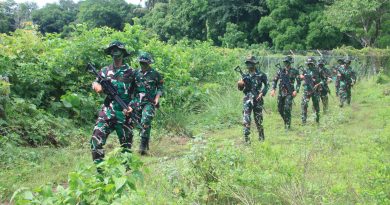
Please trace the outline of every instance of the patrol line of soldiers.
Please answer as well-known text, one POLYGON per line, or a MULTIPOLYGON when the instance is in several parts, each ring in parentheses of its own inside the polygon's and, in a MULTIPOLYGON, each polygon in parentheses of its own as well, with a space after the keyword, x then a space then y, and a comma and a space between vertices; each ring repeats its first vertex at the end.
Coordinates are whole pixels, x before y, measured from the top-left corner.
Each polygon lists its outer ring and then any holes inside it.
MULTIPOLYGON (((126 49, 124 44, 118 41, 113 41, 105 50, 106 55, 111 55, 113 59, 113 63, 101 69, 99 73, 100 75, 110 81, 117 90, 118 94, 123 101, 129 105, 128 109, 124 110, 121 107, 116 101, 105 102, 98 114, 98 118, 94 128, 91 140, 91 145, 92 157, 95 163, 101 162, 104 157, 104 146, 108 136, 111 132, 116 131, 120 144, 124 151, 130 151, 133 143, 133 128, 140 128, 141 141, 139 151, 140 155, 145 155, 149 149, 149 144, 152 121, 159 104, 159 100, 163 93, 163 80, 161 74, 150 66, 153 62, 151 55, 145 52, 141 52, 138 58, 140 65, 140 69, 132 69, 129 65, 124 63, 123 59, 131 55, 126 49)), ((92 87, 98 94, 103 91, 102 86, 96 81, 92 83, 92 87)))
MULTIPOLYGON (((303 80, 303 92, 301 104, 301 114, 302 124, 306 124, 308 106, 310 99, 312 101, 316 116, 316 122, 319 123, 320 117, 320 101, 322 101, 324 112, 328 112, 328 96, 330 92, 328 85, 332 80, 332 72, 325 67, 326 61, 321 58, 318 62, 312 57, 308 57, 305 63, 306 68, 301 66, 297 69, 292 67, 293 59, 291 56, 286 56, 283 60, 283 67, 277 64, 278 71, 272 81, 271 97, 275 96, 276 89, 279 83, 279 89, 277 101, 278 107, 278 111, 284 122, 285 129, 290 129, 291 125, 291 112, 294 97, 298 94, 303 80)), ((245 64, 248 72, 238 81, 238 89, 244 92, 243 105, 243 127, 244 138, 246 142, 250 142, 250 132, 251 116, 252 110, 254 115, 255 123, 259 133, 259 140, 262 141, 265 139, 264 130, 262 123, 263 119, 262 113, 264 101, 263 97, 268 93, 269 85, 266 74, 257 68, 258 60, 253 56, 248 56, 245 61, 245 64)), ((351 100, 351 88, 356 81, 356 75, 350 66, 351 58, 337 60, 339 64, 334 70, 336 77, 336 95, 340 97, 340 107, 343 107, 344 103, 350 104, 351 100)))

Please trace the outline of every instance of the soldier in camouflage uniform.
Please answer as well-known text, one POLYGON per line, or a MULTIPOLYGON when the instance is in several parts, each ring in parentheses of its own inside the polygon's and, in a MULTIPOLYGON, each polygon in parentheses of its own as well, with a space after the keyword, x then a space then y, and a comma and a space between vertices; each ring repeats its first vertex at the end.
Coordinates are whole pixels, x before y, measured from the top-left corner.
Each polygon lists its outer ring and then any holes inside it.
POLYGON ((161 74, 156 70, 151 67, 151 65, 153 62, 152 58, 150 54, 145 52, 141 52, 138 58, 141 68, 135 72, 135 97, 131 104, 137 106, 134 107, 136 115, 140 121, 141 131, 141 141, 139 151, 140 155, 146 155, 149 148, 149 144, 152 122, 153 118, 155 115, 155 111, 159 106, 159 100, 163 93, 163 79, 161 74))
POLYGON ((330 94, 330 90, 328 86, 328 81, 329 83, 332 79, 331 78, 331 73, 325 66, 325 60, 321 58, 318 62, 317 65, 320 73, 321 79, 322 77, 323 82, 327 82, 323 84, 320 89, 320 98, 322 102, 323 106, 323 112, 326 113, 328 109, 328 102, 329 102, 328 98, 328 94, 330 94))
POLYGON ((272 87, 271 96, 275 96, 275 92, 278 82, 280 81, 279 85, 278 104, 278 110, 281 116, 284 121, 285 129, 290 129, 291 125, 291 114, 293 98, 296 96, 299 91, 301 83, 301 80, 299 76, 299 71, 296 69, 291 67, 293 60, 290 56, 286 56, 283 61, 284 64, 284 68, 279 68, 278 72, 274 78, 272 87), (294 85, 296 81, 296 87, 294 85))
POLYGON ((344 63, 344 59, 340 58, 336 61, 340 64, 336 66, 335 67, 333 71, 336 77, 335 84, 336 97, 337 96, 339 96, 340 83, 340 79, 338 75, 338 71, 343 67, 344 63))
POLYGON ((352 69, 350 66, 351 62, 351 59, 347 58, 344 62, 345 62, 345 65, 340 68, 337 75, 340 79, 340 89, 339 93, 340 101, 340 107, 341 107, 345 106, 344 105, 345 100, 349 106, 351 99, 351 90, 352 86, 356 83, 356 73, 352 69))
POLYGON ((305 63, 307 67, 303 72, 302 76, 301 74, 301 79, 304 80, 304 92, 302 97, 302 101, 301 105, 302 113, 301 118, 302 116, 302 123, 305 124, 307 120, 307 116, 308 104, 311 98, 312 100, 314 109, 316 113, 316 122, 319 123, 320 115, 319 99, 320 97, 320 87, 324 85, 323 79, 322 79, 318 70, 315 66, 315 61, 313 57, 309 57, 305 63))
MULTIPOLYGON (((106 142, 108 135, 115 130, 119 139, 120 144, 124 151, 128 151, 131 149, 133 136, 129 118, 127 115, 133 110, 129 106, 129 110, 122 110, 121 106, 114 100, 106 98, 105 102, 98 114, 98 118, 95 125, 91 141, 92 156, 95 163, 98 163, 102 161, 104 157, 104 151, 103 147, 106 142)), ((109 80, 116 88, 121 99, 126 103, 130 103, 131 99, 132 91, 134 87, 134 77, 136 72, 126 64, 123 64, 123 58, 124 58, 130 55, 125 48, 124 44, 118 41, 114 41, 105 49, 105 53, 113 57, 113 62, 112 64, 101 69, 99 74, 109 80)), ((93 89, 98 93, 103 92, 102 87, 96 80, 92 85, 93 89)))
POLYGON ((251 117, 252 109, 254 115, 255 123, 259 133, 259 140, 262 141, 265 139, 264 130, 262 123, 263 119, 262 111, 264 102, 263 99, 267 92, 269 87, 267 77, 265 73, 256 68, 257 60, 254 56, 248 56, 245 61, 246 66, 248 71, 242 79, 238 81, 238 89, 244 92, 243 105, 243 123, 244 127, 243 130, 244 134, 244 138, 247 143, 250 143, 250 139, 249 137, 250 133, 251 117), (262 90, 263 84, 264 86, 262 90))

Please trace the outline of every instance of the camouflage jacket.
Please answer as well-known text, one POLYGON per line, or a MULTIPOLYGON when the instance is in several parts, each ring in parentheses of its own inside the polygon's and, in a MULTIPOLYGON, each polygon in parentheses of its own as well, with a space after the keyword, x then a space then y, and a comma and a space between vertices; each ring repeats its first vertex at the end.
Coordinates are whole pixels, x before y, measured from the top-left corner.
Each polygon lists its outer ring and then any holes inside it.
POLYGON ((140 69, 135 72, 135 98, 140 102, 153 102, 157 94, 158 95, 163 96, 163 84, 164 82, 162 76, 159 72, 152 68, 143 73, 141 69, 140 69))
POLYGON ((243 90, 245 96, 254 97, 258 96, 261 92, 264 97, 267 93, 269 88, 268 80, 266 74, 257 69, 256 70, 254 73, 248 73, 244 75, 247 75, 249 79, 251 84, 249 87, 251 88, 250 90, 244 89, 243 90), (264 84, 264 88, 263 86, 264 84))
POLYGON ((310 68, 305 68, 307 69, 303 71, 303 75, 304 85, 303 85, 305 93, 311 93, 320 91, 321 87, 327 82, 321 77, 321 75, 318 69, 319 68, 313 67, 308 67, 310 68), (314 86, 318 84, 322 85, 320 86, 318 86, 316 90, 314 90, 314 86))
POLYGON ((343 66, 338 70, 338 74, 340 78, 340 81, 345 83, 349 85, 350 85, 356 81, 356 75, 355 70, 354 72, 350 66, 346 67, 347 66, 343 66))
MULTIPOLYGON (((112 64, 110 65, 102 68, 99 73, 101 76, 111 81, 111 82, 117 90, 118 94, 122 100, 126 103, 129 103, 134 90, 135 76, 135 71, 126 64, 123 65, 119 68, 114 69, 114 67, 112 64)), ((113 108, 116 110, 121 110, 120 106, 116 101, 112 100, 113 108)))
POLYGON ((327 81, 332 79, 332 74, 330 70, 325 67, 319 67, 319 69, 318 67, 321 78, 323 82, 327 82, 322 86, 327 89, 328 87, 327 81))
POLYGON ((301 80, 299 77, 299 72, 297 69, 293 68, 288 69, 284 68, 285 69, 279 69, 276 75, 273 79, 273 82, 272 89, 276 89, 278 82, 280 79, 279 88, 279 94, 284 95, 282 96, 290 95, 295 91, 299 92, 299 91, 301 84, 301 80), (294 87, 295 82, 296 80, 296 87, 294 87))

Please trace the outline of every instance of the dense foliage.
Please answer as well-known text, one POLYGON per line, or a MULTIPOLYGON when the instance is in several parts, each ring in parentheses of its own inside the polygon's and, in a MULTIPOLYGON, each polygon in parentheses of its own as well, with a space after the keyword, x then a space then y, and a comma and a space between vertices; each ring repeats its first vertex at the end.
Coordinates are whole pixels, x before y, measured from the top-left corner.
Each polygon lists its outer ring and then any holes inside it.
POLYGON ((177 42, 183 39, 212 41, 214 45, 226 47, 246 47, 250 45, 258 44, 279 50, 330 49, 346 45, 358 48, 370 46, 384 48, 389 45, 390 2, 386 0, 365 1, 355 0, 334 0, 330 1, 318 0, 298 0, 294 1, 284 0, 262 0, 258 1, 250 0, 170 0, 146 0, 146 8, 137 5, 129 4, 124 0, 117 0, 113 1, 101 0, 96 1, 88 0, 75 3, 71 0, 60 0, 58 4, 48 4, 44 7, 38 9, 36 5, 31 3, 17 4, 12 0, 7 0, 0 3, 0 32, 6 32, 13 31, 17 28, 29 26, 31 21, 38 26, 41 33, 62 33, 63 37, 68 35, 73 29, 68 25, 82 23, 86 24, 91 28, 106 26, 123 31, 125 23, 134 24, 134 17, 140 18, 143 25, 165 42, 177 42))

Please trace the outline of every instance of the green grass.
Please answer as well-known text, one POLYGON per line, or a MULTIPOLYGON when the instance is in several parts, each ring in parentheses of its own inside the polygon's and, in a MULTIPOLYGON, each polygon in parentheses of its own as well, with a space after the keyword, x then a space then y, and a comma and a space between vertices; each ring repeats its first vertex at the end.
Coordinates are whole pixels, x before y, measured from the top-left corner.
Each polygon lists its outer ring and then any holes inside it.
MULTIPOLYGON (((253 142, 250 146, 244 144, 241 125, 241 100, 242 94, 235 90, 227 90, 227 92, 210 96, 210 104, 204 113, 191 116, 185 122, 191 122, 187 126, 195 136, 194 140, 178 136, 161 136, 159 131, 153 131, 152 136, 160 136, 151 142, 151 155, 142 158, 145 164, 145 181, 138 184, 138 195, 129 199, 129 203, 142 204, 386 204, 390 203, 390 106, 389 83, 377 84, 375 79, 365 79, 353 88, 352 106, 338 108, 338 100, 334 95, 330 97, 330 112, 321 116, 320 125, 316 125, 313 115, 309 114, 310 118, 307 125, 302 126, 300 122, 300 95, 294 100, 292 129, 286 132, 283 128, 283 123, 276 109, 276 98, 266 97, 264 119, 266 142, 260 144, 253 124, 251 137, 253 142)), ((13 191, 20 187, 35 187, 49 182, 66 183, 67 173, 83 164, 91 164, 89 148, 85 145, 84 148, 17 148, 11 155, 9 166, 2 170, 0 177, 1 193, 4 200, 8 199, 13 191)), ((110 136, 108 150, 118 146, 116 136, 110 136)), ((140 138, 135 137, 136 147, 140 138)))

